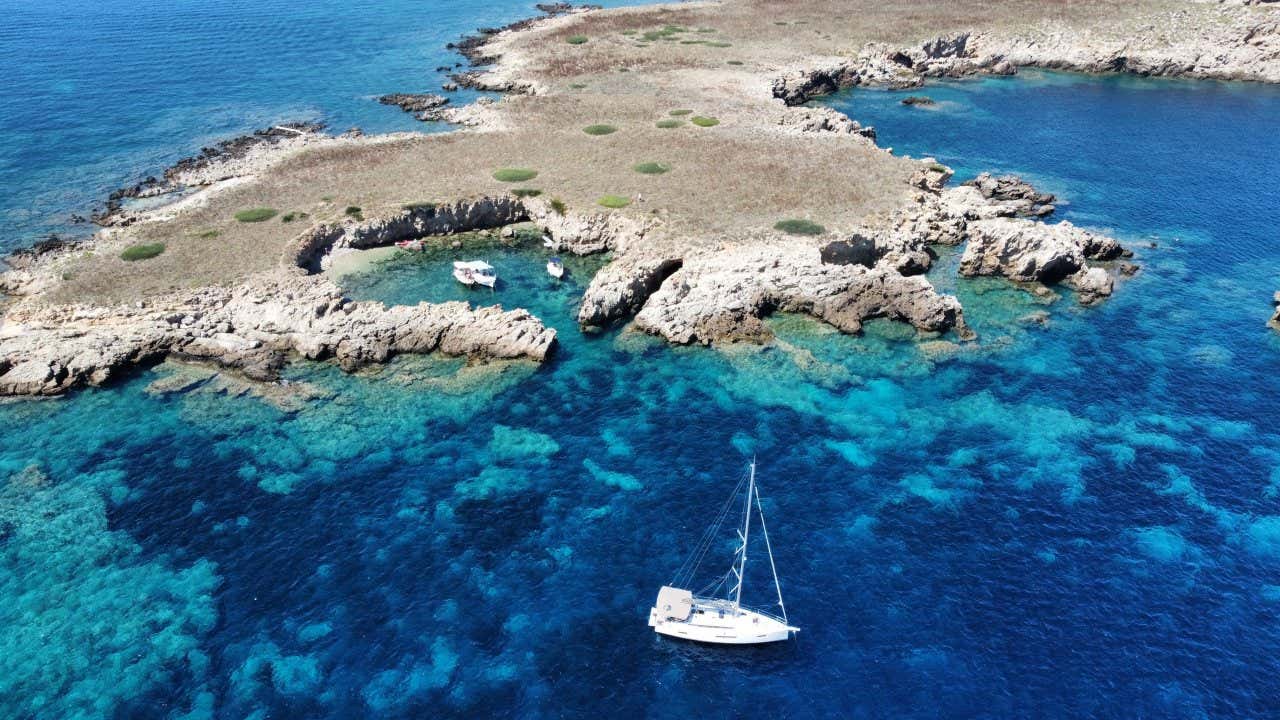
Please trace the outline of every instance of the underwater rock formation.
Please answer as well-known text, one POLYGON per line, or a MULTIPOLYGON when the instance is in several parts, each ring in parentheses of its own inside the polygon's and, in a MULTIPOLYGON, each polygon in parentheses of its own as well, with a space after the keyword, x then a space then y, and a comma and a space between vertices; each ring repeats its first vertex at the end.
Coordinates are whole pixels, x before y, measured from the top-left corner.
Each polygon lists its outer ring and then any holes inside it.
POLYGON ((61 483, 48 477, 35 466, 0 480, 0 590, 6 602, 0 603, 0 697, 13 717, 85 718, 138 716, 148 693, 185 674, 191 678, 186 691, 172 698, 173 703, 192 703, 205 682, 210 659, 201 649, 202 640, 216 625, 218 613, 214 595, 220 581, 214 563, 200 559, 175 568, 167 558, 146 553, 126 533, 109 528, 103 483, 84 476, 61 483))

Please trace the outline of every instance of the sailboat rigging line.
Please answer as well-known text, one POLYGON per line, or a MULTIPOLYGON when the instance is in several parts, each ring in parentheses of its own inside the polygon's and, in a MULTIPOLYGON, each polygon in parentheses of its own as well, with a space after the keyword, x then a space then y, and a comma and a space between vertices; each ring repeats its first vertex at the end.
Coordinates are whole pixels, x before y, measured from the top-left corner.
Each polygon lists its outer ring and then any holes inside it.
POLYGON ((778 598, 778 604, 781 610, 784 623, 788 623, 787 615, 780 588, 780 583, 771 549, 771 545, 765 524, 765 520, 758 490, 758 486, 754 486, 754 490, 756 507, 760 518, 761 531, 765 541, 768 556, 778 598))
POLYGON ((679 568, 673 577, 672 585, 678 587, 690 584, 715 541, 720 528, 730 512, 736 498, 747 478, 748 474, 744 473, 712 523, 703 534, 699 542, 692 553, 679 568))

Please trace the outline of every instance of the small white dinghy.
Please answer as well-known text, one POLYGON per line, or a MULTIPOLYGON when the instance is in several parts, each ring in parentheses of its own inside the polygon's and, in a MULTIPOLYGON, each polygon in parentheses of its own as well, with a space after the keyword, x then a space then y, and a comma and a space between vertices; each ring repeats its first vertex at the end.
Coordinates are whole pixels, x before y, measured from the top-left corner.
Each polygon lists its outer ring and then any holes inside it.
POLYGON ((548 274, 557 279, 559 279, 563 277, 565 270, 563 263, 559 257, 551 257, 546 264, 546 270, 548 274))
POLYGON ((468 286, 477 285, 491 288, 495 286, 497 277, 493 267, 484 261, 454 261, 453 266, 453 276, 460 282, 468 286))
POLYGON ((715 541, 720 527, 734 506, 742 485, 741 481, 693 553, 678 572, 671 585, 662 586, 647 623, 659 634, 713 644, 759 644, 785 640, 800 629, 789 625, 755 480, 756 463, 753 458, 746 482, 747 487, 743 523, 738 532, 740 543, 728 572, 695 595, 692 591, 681 587, 692 580, 702 560, 715 541), (740 603, 753 513, 758 515, 777 594, 778 616, 745 607, 740 603), (716 593, 722 588, 727 588, 726 597, 719 597, 716 593))

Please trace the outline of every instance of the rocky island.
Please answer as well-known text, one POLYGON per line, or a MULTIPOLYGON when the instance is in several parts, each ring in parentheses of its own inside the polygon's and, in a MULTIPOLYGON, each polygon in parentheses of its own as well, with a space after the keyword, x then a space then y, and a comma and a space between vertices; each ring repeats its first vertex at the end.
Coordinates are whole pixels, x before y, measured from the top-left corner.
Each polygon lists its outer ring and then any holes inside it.
POLYGON ((452 303, 394 307, 350 300, 320 271, 332 252, 531 221, 565 253, 613 253, 583 296, 577 319, 584 328, 627 322, 676 344, 767 340, 763 317, 774 311, 805 313, 847 332, 858 332, 867 319, 881 317, 908 323, 922 333, 970 336, 959 301, 937 292, 927 278, 938 245, 963 246, 959 273, 1069 286, 1083 305, 1102 301, 1134 267, 1113 262, 1129 253, 1112 238, 1066 223, 1046 223, 1055 199, 1014 178, 985 176, 952 187, 950 169, 932 160, 899 157, 875 144, 875 131, 831 109, 805 105, 815 96, 858 85, 916 88, 932 77, 1016 73, 1018 66, 1280 82, 1280 12, 1262 5, 1236 3, 1090 2, 1053 6, 1013 3, 921 4, 912 12, 872 3, 793 2, 783 11, 761 0, 565 12, 485 35, 467 47, 467 56, 487 64, 457 79, 476 88, 505 92, 503 99, 450 108, 439 95, 385 95, 380 101, 462 126, 448 133, 328 136, 309 126, 274 127, 255 141, 216 148, 111 201, 97 236, 81 245, 47 247, 14 256, 0 282, 0 395, 49 395, 110 380, 129 366, 168 355, 206 360, 269 380, 290 354, 337 361, 348 370, 402 353, 439 352, 481 359, 546 359, 557 334, 525 310, 452 303), (125 198, 169 195, 173 201, 153 210, 130 210, 125 198))

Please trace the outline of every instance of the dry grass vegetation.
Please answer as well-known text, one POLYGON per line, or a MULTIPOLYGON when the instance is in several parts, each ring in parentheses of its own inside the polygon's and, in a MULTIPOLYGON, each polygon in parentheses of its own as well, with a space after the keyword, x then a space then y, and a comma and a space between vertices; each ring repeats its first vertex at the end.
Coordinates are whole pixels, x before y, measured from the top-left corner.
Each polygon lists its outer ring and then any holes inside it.
POLYGON ((810 242, 774 228, 780 218, 821 218, 825 232, 841 233, 885 217, 908 198, 907 180, 916 163, 886 154, 855 137, 787 130, 779 121, 787 110, 771 97, 770 84, 776 72, 826 56, 852 54, 869 41, 913 44, 955 30, 1071 23, 1122 36, 1127 23, 1175 5, 1169 0, 1030 1, 904 1, 728 0, 722 3, 612 9, 554 20, 512 37, 500 36, 494 49, 505 57, 498 71, 540 87, 539 95, 508 95, 490 109, 493 129, 319 145, 286 158, 253 179, 213 194, 166 221, 139 223, 123 231, 122 245, 165 243, 165 253, 127 269, 117 253, 97 253, 80 261, 54 298, 116 301, 177 288, 234 281, 277 264, 285 244, 315 225, 390 215, 429 198, 435 203, 505 193, 549 195, 556 213, 599 212, 603 193, 629 202, 612 211, 657 219, 659 226, 644 242, 692 245, 763 239, 780 242, 810 242), (680 169, 657 180, 636 164, 646 158, 677 158, 680 169), (625 130, 599 138, 583 133, 603 118, 625 130), (293 222, 264 222, 257 216, 269 208, 288 208, 293 222), (722 48, 731 45, 734 59, 750 66, 728 66, 722 48), (511 187, 538 177, 538 188, 511 187), (713 132, 689 127, 688 123, 716 127, 713 132), (256 215, 238 219, 247 208, 256 215))

